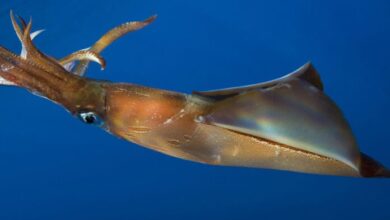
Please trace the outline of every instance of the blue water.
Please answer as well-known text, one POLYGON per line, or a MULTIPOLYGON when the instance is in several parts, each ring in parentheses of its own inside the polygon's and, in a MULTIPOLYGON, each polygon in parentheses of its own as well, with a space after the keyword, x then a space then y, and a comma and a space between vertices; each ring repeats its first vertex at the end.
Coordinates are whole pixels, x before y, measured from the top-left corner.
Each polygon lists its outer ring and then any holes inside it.
MULTIPOLYGON (((390 91, 390 3, 386 1, 298 1, 203 0, 185 1, 181 0, 83 1, 76 0, 58 1, 41 0, 31 1, 14 0, 0 3, 0 44, 14 51, 19 51, 20 47, 8 17, 10 9, 27 18, 32 15, 35 29, 46 28, 45 32, 35 42, 41 50, 55 57, 59 57, 88 46, 109 28, 129 20, 143 19, 155 13, 159 15, 157 21, 145 29, 119 40, 103 53, 108 63, 106 71, 101 72, 96 64, 89 69, 89 77, 134 83, 177 91, 207 90, 255 83, 279 77, 311 60, 321 74, 327 92, 340 106, 351 124, 362 150, 390 167, 389 125, 390 91)), ((1 87, 0 92, 0 220, 61 219, 170 219, 317 219, 390 219, 390 179, 364 179, 311 175, 269 170, 207 166, 169 157, 118 139, 97 128, 88 126, 73 118, 60 107, 20 89, 1 87)))

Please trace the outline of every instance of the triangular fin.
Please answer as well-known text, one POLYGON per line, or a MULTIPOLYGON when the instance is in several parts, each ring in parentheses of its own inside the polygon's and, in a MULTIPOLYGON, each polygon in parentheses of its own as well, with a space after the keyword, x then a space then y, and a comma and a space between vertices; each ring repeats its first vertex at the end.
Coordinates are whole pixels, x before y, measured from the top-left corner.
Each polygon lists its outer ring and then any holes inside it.
POLYGON ((341 161, 358 170, 359 168, 360 153, 351 129, 337 105, 325 94, 317 89, 306 81, 299 78, 294 78, 282 84, 264 89, 254 89, 214 103, 206 115, 203 115, 203 123, 220 127, 243 134, 261 138, 285 145, 290 147, 341 161))

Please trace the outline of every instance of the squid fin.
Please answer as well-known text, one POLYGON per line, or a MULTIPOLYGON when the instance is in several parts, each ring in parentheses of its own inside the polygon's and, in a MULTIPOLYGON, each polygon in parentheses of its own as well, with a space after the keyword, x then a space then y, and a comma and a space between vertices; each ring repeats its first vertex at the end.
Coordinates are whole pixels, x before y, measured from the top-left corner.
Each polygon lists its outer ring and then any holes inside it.
POLYGON ((274 80, 269 81, 251 85, 216 90, 204 91, 195 91, 192 93, 200 96, 214 99, 219 100, 237 95, 241 93, 250 91, 251 90, 261 89, 265 89, 276 85, 290 80, 296 78, 301 79, 308 82, 312 85, 316 87, 318 90, 323 91, 323 84, 321 80, 319 75, 312 64, 309 62, 293 72, 282 77, 274 80))
POLYGON ((246 87, 241 87, 230 89, 199 93, 194 93, 217 99, 207 115, 203 115, 204 123, 220 127, 285 145, 303 151, 340 161, 359 171, 360 163, 360 152, 351 130, 341 111, 333 101, 321 91, 322 87, 318 75, 311 66, 308 64, 297 71, 279 79, 246 87))

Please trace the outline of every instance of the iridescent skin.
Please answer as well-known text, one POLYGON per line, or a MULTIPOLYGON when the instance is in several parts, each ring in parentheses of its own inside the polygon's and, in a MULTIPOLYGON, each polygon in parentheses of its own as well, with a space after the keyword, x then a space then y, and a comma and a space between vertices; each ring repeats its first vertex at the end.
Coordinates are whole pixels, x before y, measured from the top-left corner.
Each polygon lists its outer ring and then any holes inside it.
POLYGON ((17 35, 22 43, 23 49, 20 57, 0 46, 0 84, 26 88, 33 93, 53 101, 63 106, 73 115, 90 124, 94 124, 114 135, 127 140, 174 157, 209 164, 278 169, 309 173, 362 177, 390 177, 390 172, 382 165, 360 152, 352 133, 340 110, 323 92, 323 86, 318 74, 311 64, 307 64, 296 71, 279 79, 249 86, 189 94, 185 94, 145 87, 137 85, 94 80, 83 77, 90 61, 98 62, 104 69, 106 63, 99 53, 106 47, 118 38, 129 32, 142 28, 154 20, 155 16, 141 22, 129 22, 111 30, 101 38, 89 49, 78 51, 62 59, 57 60, 42 53, 32 44, 32 39, 37 33, 30 35, 31 23, 27 23, 20 19, 21 26, 18 25, 11 12, 11 18, 17 35), (79 63, 73 68, 75 62, 79 63))

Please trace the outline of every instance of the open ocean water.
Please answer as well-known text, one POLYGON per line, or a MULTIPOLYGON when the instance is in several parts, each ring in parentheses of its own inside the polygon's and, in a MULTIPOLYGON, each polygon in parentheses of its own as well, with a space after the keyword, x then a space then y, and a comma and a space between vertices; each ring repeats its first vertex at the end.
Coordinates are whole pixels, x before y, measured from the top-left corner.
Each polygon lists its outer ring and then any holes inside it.
MULTIPOLYGON (((108 64, 103 73, 95 63, 89 68, 88 77, 140 84, 153 87, 189 93, 194 90, 207 90, 255 83, 279 77, 296 69, 310 59, 321 74, 327 94, 338 103, 352 127, 362 150, 384 164, 390 167, 390 112, 390 2, 385 0, 306 1, 202 0, 191 1, 175 0, 86 1, 74 0, 61 1, 37 0, 3 0, 0 4, 0 45, 19 52, 20 46, 12 28, 9 17, 9 9, 26 18, 33 17, 33 29, 47 29, 35 42, 41 50, 55 57, 60 57, 89 46, 109 29, 126 21, 143 19, 158 13, 158 19, 151 25, 116 42, 102 53, 108 64)), ((59 106, 30 94, 22 89, 0 87, 0 220, 118 219, 184 219, 188 220, 211 219, 316 219, 390 219, 390 179, 366 179, 313 175, 271 170, 209 166, 169 157, 119 139, 95 127, 88 126, 73 118, 59 106)))

